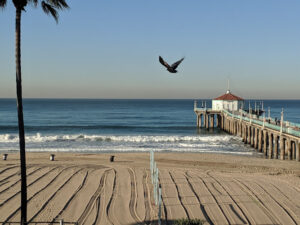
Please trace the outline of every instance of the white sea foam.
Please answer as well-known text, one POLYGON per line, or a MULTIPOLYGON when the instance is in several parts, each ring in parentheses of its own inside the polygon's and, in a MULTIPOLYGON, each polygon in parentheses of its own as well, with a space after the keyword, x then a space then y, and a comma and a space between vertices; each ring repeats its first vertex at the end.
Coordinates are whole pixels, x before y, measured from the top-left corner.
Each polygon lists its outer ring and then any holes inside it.
MULTIPOLYGON (((127 148, 122 147, 118 146, 120 147, 115 147, 114 149, 108 148, 90 148, 92 147, 81 149, 83 148, 27 148, 26 151, 29 152, 72 152, 97 153, 118 152, 148 152, 151 150, 148 148, 133 148, 135 147, 127 148)), ((248 155, 253 155, 253 152, 248 151, 240 152, 221 150, 215 151, 217 150, 209 149, 196 149, 198 150, 187 148, 181 148, 167 149, 169 150, 163 149, 159 149, 155 148, 154 150, 157 152, 176 152, 197 153, 216 153, 227 154, 248 155)), ((6 152, 13 151, 17 151, 12 149, 7 149, 6 152)))
MULTIPOLYGON (((113 151, 120 152, 144 152, 152 149, 156 151, 185 152, 212 152, 225 153, 244 154, 248 155, 253 153, 243 145, 239 137, 227 135, 221 135, 217 134, 213 135, 190 135, 188 136, 174 135, 103 135, 69 134, 71 135, 44 135, 37 133, 34 135, 26 135, 26 150, 29 151, 52 152, 109 152, 113 151)), ((5 134, 0 136, 0 151, 15 151, 19 148, 18 143, 19 137, 15 134, 5 134)))
MULTIPOLYGON (((184 142, 208 142, 212 143, 215 142, 227 142, 231 139, 236 138, 231 136, 225 135, 218 135, 196 136, 182 136, 176 135, 172 136, 160 135, 124 135, 126 136, 118 135, 86 135, 82 134, 70 135, 42 135, 38 133, 34 135, 26 135, 26 141, 36 143, 40 142, 73 141, 85 141, 114 142, 137 143, 148 143, 146 142, 160 143, 175 142, 173 143, 179 142, 177 143, 184 142)), ((7 143, 11 143, 20 141, 18 135, 6 134, 0 136, 0 142, 7 143)))

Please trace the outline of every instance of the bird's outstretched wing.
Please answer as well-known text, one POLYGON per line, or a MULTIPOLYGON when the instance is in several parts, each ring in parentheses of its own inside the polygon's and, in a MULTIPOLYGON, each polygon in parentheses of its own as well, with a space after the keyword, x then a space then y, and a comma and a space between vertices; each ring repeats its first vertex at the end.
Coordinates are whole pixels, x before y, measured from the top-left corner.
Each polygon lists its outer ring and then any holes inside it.
POLYGON ((172 64, 171 67, 174 69, 176 69, 180 63, 185 59, 183 58, 178 61, 172 64))
POLYGON ((159 62, 163 65, 168 68, 170 68, 169 64, 163 60, 163 59, 160 55, 159 58, 159 62))

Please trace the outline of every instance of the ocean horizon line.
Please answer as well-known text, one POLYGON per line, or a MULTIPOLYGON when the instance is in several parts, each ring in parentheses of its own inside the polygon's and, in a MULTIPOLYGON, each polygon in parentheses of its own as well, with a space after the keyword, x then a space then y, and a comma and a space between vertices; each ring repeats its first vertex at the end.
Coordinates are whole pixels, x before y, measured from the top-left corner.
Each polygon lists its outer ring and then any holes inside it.
MULTIPOLYGON (((72 98, 37 98, 33 98, 29 97, 31 98, 22 98, 25 100, 211 100, 215 98, 82 98, 78 97, 72 98)), ((250 101, 261 101, 265 100, 272 101, 283 101, 281 100, 288 101, 299 101, 300 99, 294 98, 296 99, 286 98, 281 98, 283 99, 277 98, 273 98, 275 99, 269 98, 263 98, 259 99, 255 98, 252 99, 248 98, 243 99, 246 101, 252 100, 250 101)), ((13 97, 7 98, 1 98, 0 96, 0 100, 14 100, 17 99, 13 97)))

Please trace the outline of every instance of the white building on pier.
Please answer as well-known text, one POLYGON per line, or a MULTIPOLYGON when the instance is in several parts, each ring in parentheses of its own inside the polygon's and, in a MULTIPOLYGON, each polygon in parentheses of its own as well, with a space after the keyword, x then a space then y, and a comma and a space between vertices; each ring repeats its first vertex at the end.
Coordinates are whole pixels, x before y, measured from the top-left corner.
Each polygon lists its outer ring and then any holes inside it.
POLYGON ((227 91, 225 94, 218 97, 212 100, 212 110, 216 110, 217 111, 225 109, 225 110, 232 111, 238 111, 239 109, 243 109, 244 105, 244 99, 235 95, 234 95, 229 91, 231 90, 227 90, 227 91))

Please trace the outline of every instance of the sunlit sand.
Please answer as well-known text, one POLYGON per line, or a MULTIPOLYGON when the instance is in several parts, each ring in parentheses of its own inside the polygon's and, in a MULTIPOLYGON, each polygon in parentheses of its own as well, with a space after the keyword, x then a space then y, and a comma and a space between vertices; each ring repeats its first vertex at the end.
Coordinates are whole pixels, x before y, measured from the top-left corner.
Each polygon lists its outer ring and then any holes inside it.
MULTIPOLYGON (((163 224, 178 218, 200 218, 214 224, 300 224, 300 172, 299 163, 290 161, 268 160, 253 157, 216 154, 209 154, 155 153, 155 159, 160 171, 159 178, 162 190, 162 197, 163 203, 162 214, 163 224)), ((158 210, 154 203, 153 194, 153 188, 150 180, 149 161, 149 154, 143 153, 124 153, 115 154, 115 162, 110 162, 110 154, 89 154, 57 153, 54 161, 49 161, 49 153, 29 153, 27 157, 28 209, 28 221, 43 221, 47 222, 62 219, 68 222, 78 222, 78 224, 148 224, 157 221, 157 214, 158 210)), ((0 160, 0 221, 20 221, 20 182, 18 154, 9 154, 7 161, 0 160)))

